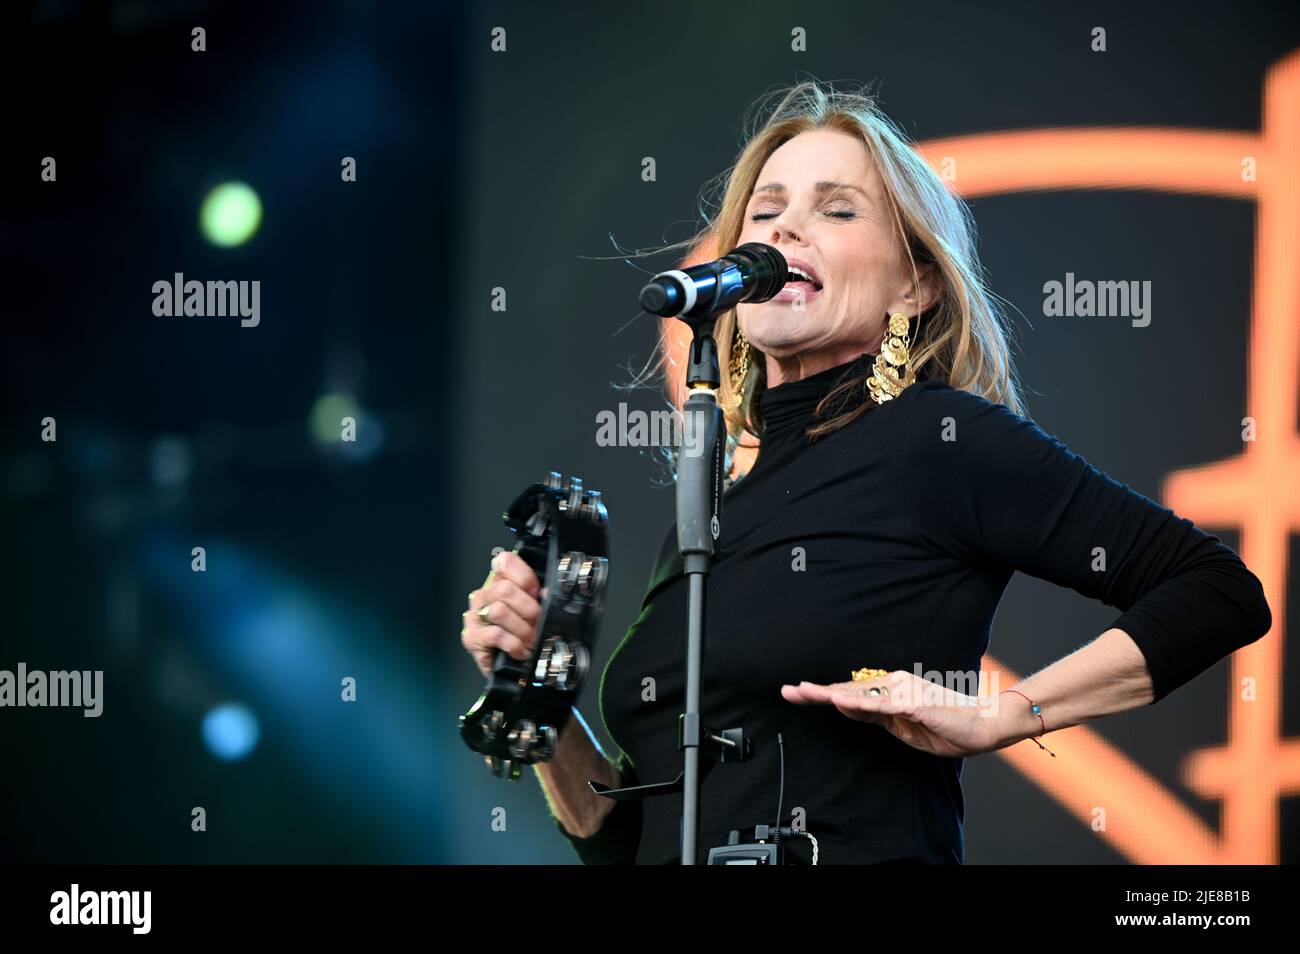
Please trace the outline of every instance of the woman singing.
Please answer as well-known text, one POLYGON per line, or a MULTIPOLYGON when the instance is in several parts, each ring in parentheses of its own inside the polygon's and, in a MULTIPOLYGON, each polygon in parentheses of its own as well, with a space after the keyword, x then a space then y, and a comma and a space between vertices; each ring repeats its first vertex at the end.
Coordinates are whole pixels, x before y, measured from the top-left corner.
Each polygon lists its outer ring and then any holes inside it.
MULTIPOLYGON (((819 863, 963 862, 962 760, 1031 739, 1052 759, 1040 736, 1159 701, 1233 651, 1267 634, 1273 621, 1259 581, 1219 539, 1104 474, 1024 416, 1001 318, 980 275, 970 213, 867 95, 805 82, 785 91, 729 172, 719 210, 697 242, 722 252, 751 241, 772 244, 802 276, 769 302, 741 305, 718 320, 715 337, 728 360, 718 398, 726 411, 732 468, 707 604, 703 722, 717 730, 741 726, 756 745, 754 759, 713 769, 702 789, 700 861, 733 830, 774 823, 784 757, 783 825, 805 829, 817 839, 819 863), (919 673, 977 674, 1001 596, 1016 570, 1065 586, 1122 611, 1106 630, 1082 648, 993 695, 938 687, 919 673), (762 446, 747 473, 738 464, 755 437, 762 446)), ((669 527, 638 617, 608 662, 600 685, 601 716, 622 753, 610 762, 576 711, 551 761, 535 766, 559 828, 586 863, 672 863, 680 860, 681 795, 617 802, 590 794, 588 778, 619 786, 672 780, 682 768, 675 726, 684 707, 687 586, 669 527)), ((465 612, 462 641, 486 675, 496 649, 527 659, 540 606, 537 578, 519 557, 503 552, 465 612)), ((795 861, 812 857, 808 840, 787 843, 795 861)))

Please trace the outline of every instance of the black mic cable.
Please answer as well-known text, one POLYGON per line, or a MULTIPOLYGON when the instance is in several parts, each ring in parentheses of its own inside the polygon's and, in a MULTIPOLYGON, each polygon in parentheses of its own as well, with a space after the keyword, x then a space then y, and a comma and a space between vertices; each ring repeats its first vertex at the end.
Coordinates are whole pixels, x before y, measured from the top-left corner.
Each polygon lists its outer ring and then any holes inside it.
POLYGON ((784 756, 783 735, 779 731, 777 735, 779 751, 779 788, 778 807, 775 827, 779 830, 781 825, 784 788, 784 756))
POLYGON ((776 823, 768 833, 774 844, 780 844, 782 836, 806 838, 812 842, 812 865, 817 865, 819 860, 819 844, 816 838, 808 831, 791 827, 781 827, 784 790, 784 753, 783 734, 778 732, 777 737, 779 750, 780 780, 776 823))

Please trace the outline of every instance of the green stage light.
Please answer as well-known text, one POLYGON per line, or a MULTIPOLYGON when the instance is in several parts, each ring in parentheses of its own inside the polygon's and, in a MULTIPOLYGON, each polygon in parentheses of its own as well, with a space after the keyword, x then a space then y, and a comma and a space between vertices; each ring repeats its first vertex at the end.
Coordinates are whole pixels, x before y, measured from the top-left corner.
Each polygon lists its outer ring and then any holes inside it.
POLYGON ((308 424, 309 430, 314 440, 321 446, 339 445, 343 436, 343 418, 350 417, 355 422, 360 420, 360 409, 356 401, 349 395, 338 393, 325 393, 318 398, 311 408, 308 424))
POLYGON ((227 182, 214 187, 203 201, 200 212, 200 227, 205 237, 213 244, 224 247, 233 247, 247 242, 257 230, 261 222, 262 210, 261 202, 256 192, 243 182, 227 182))

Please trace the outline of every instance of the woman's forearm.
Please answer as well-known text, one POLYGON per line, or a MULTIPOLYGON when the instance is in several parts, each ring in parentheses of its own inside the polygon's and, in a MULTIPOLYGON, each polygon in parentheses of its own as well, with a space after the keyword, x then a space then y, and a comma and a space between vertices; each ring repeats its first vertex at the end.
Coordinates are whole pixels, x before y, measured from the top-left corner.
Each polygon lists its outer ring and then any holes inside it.
POLYGON ((1153 684, 1142 652, 1126 632, 1112 627, 1090 643, 1011 687, 1023 693, 1040 707, 1042 719, 1032 713, 1029 702, 1019 695, 1000 689, 996 721, 1000 748, 1043 733, 1043 726, 1049 732, 1146 705, 1154 699, 1153 684))
POLYGON ((617 769, 602 753, 588 726, 575 705, 568 723, 560 734, 552 760, 533 764, 553 814, 567 832, 578 837, 589 837, 597 831, 614 804, 614 800, 594 795, 587 783, 590 778, 617 788, 621 783, 617 769))

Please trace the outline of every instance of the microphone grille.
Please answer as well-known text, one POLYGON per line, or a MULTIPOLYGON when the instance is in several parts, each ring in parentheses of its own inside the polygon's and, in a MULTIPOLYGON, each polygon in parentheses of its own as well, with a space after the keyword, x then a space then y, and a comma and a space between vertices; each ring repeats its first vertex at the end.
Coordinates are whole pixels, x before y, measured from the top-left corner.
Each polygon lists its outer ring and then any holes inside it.
POLYGON ((664 287, 658 281, 645 285, 640 294, 640 302, 643 309, 654 314, 659 314, 668 303, 668 295, 664 287))

